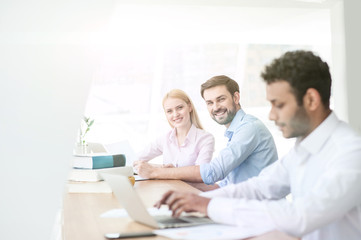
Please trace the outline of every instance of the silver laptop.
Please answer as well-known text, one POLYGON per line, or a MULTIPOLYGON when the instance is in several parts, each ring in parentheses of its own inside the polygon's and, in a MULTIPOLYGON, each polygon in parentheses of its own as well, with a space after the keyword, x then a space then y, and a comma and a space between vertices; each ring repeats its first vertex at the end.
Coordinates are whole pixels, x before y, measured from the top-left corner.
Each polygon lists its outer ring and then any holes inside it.
POLYGON ((136 154, 133 149, 129 142, 126 140, 122 141, 108 144, 105 144, 104 147, 106 150, 106 152, 113 154, 125 154, 127 159, 126 164, 128 166, 132 166, 134 161, 137 160, 136 154))
POLYGON ((102 176, 106 181, 112 189, 115 196, 120 203, 125 209, 130 217, 134 220, 138 222, 152 227, 161 229, 165 228, 186 227, 197 225, 215 223, 207 217, 187 216, 176 218, 169 216, 151 216, 148 212, 142 201, 139 196, 134 189, 127 177, 120 175, 111 174, 105 173, 101 173, 102 176))

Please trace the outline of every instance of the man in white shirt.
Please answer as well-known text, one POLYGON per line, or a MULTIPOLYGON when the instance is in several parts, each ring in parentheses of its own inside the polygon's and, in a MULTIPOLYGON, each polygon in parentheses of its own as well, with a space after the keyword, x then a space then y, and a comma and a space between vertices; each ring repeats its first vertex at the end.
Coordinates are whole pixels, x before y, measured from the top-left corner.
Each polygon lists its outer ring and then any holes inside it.
POLYGON ((286 53, 266 67, 261 76, 267 84, 267 98, 272 106, 269 116, 281 130, 285 138, 297 137, 297 141, 293 149, 284 157, 263 170, 260 175, 238 184, 225 187, 198 195, 171 191, 166 193, 156 205, 167 204, 173 212, 173 216, 179 216, 181 212, 199 211, 206 214, 212 219, 217 222, 239 226, 248 232, 253 229, 254 233, 262 233, 272 230, 278 230, 303 239, 319 240, 324 239, 330 240, 343 239, 352 240, 361 239, 361 138, 345 123, 339 120, 329 107, 329 103, 331 88, 331 78, 328 65, 311 52, 300 51, 286 53), (284 198, 291 193, 292 201, 284 198))

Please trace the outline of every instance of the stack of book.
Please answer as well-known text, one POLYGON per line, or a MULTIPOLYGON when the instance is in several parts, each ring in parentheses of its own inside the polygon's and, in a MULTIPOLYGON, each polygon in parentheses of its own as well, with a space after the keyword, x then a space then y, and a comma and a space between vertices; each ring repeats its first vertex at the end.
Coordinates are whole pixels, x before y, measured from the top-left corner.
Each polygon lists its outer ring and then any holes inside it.
POLYGON ((74 156, 72 163, 72 168, 69 173, 67 186, 68 192, 77 193, 83 192, 90 193, 88 192, 95 193, 110 193, 113 191, 102 178, 100 173, 104 172, 124 175, 127 176, 133 176, 133 171, 132 167, 126 166, 126 159, 125 155, 121 154, 108 155, 105 153, 102 154, 95 154, 78 156, 74 156))

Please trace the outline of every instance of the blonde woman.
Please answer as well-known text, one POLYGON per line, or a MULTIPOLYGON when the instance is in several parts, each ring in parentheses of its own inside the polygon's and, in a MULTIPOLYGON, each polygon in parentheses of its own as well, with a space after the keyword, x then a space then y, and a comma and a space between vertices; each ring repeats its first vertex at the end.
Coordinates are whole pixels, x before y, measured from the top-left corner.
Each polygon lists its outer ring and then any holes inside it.
POLYGON ((138 156, 138 160, 133 163, 136 170, 141 164, 147 164, 146 162, 160 155, 163 155, 163 167, 179 167, 197 165, 210 162, 214 151, 214 136, 204 130, 199 120, 197 113, 191 100, 184 91, 177 89, 173 89, 164 96, 163 101, 163 108, 171 130, 146 147, 138 156))

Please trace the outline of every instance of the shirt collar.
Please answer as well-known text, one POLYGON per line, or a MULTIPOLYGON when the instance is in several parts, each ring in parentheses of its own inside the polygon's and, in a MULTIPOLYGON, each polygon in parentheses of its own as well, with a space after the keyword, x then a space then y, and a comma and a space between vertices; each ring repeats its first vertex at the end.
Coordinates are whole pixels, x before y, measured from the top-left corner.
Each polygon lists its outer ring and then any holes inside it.
POLYGON ((301 142, 300 138, 298 139, 297 140, 296 144, 298 144, 304 149, 312 154, 315 154, 319 152, 330 136, 338 124, 339 120, 334 112, 331 112, 327 118, 314 130, 304 139, 301 142))
POLYGON ((169 141, 172 142, 177 142, 176 135, 176 128, 173 128, 169 136, 169 141))
MULTIPOLYGON (((185 145, 188 142, 195 142, 196 140, 196 131, 197 129, 194 124, 192 124, 190 129, 189 130, 185 140, 184 143, 185 145)), ((177 142, 176 133, 176 128, 173 128, 169 136, 169 141, 172 142, 177 142)))
POLYGON ((189 131, 185 140, 185 144, 187 141, 194 142, 196 141, 196 130, 197 130, 194 124, 193 123, 189 131))
POLYGON ((230 140, 232 137, 234 132, 239 125, 239 122, 241 122, 243 118, 246 114, 245 113, 241 108, 240 110, 238 110, 230 125, 226 130, 224 134, 224 136, 228 138, 230 140))

